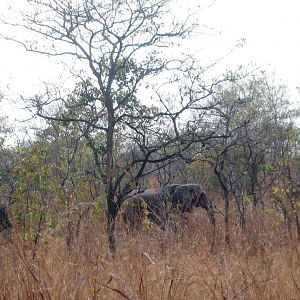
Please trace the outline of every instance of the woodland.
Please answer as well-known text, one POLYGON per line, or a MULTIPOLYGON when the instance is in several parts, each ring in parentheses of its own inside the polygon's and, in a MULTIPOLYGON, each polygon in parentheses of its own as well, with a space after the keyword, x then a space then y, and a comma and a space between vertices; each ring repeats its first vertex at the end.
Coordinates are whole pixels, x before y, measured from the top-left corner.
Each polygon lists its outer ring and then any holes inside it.
POLYGON ((64 89, 49 82, 45 84, 44 90, 19 99, 31 116, 25 125, 30 134, 16 140, 13 127, 2 114, 0 119, 0 299, 269 299, 300 299, 300 105, 293 103, 287 86, 271 74, 258 67, 243 66, 215 74, 213 64, 205 68, 195 56, 178 50, 192 36, 198 25, 193 20, 193 14, 178 18, 174 13, 173 0, 28 0, 28 10, 16 12, 22 17, 18 20, 6 18, 0 21, 9 28, 29 33, 29 38, 11 34, 12 30, 0 33, 1 38, 23 46, 25 51, 73 63, 69 70, 74 85, 64 89), (172 213, 172 225, 163 229, 146 217, 139 227, 131 229, 122 217, 122 205, 129 196, 145 189, 157 189, 174 184, 199 184, 214 204, 215 224, 211 223, 203 207, 194 207, 192 212, 172 213))

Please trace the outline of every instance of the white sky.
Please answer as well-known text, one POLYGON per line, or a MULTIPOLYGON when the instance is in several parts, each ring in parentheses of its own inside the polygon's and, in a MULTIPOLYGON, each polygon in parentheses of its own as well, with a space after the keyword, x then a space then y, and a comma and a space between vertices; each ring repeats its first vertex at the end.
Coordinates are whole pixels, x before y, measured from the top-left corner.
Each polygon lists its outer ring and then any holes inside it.
MULTIPOLYGON (((222 62, 221 66, 229 68, 252 62, 268 70, 276 72, 277 77, 287 82, 290 88, 292 97, 298 101, 300 97, 295 87, 300 86, 300 0, 217 0, 210 8, 202 10, 198 16, 199 22, 203 26, 199 35, 193 38, 190 50, 196 53, 205 64, 225 55, 229 52, 240 39, 245 38, 247 43, 243 48, 237 49, 222 62)), ((41 81, 52 82, 56 80, 61 72, 61 68, 57 64, 45 57, 35 54, 25 52, 22 48, 11 42, 0 40, 0 90, 9 98, 18 99, 20 95, 31 95, 38 92, 41 81)), ((2 104, 0 115, 8 115, 18 117, 22 114, 10 105, 2 104)), ((0 14, 6 15, 7 4, 19 2, 20 6, 24 0, 0 0, 0 14)), ((183 6, 208 3, 210 0, 178 0, 183 6)), ((0 24, 0 33, 4 30, 0 24)))

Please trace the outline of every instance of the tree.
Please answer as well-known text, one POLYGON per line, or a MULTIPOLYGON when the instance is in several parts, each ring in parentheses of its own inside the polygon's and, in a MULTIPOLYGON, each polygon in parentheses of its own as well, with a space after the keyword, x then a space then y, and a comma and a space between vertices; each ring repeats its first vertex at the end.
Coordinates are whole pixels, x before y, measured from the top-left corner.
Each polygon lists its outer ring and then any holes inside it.
MULTIPOLYGON (((230 200, 234 200, 239 217, 241 227, 244 232, 246 227, 245 213, 247 204, 252 204, 255 209, 260 203, 263 208, 266 196, 270 195, 273 200, 272 189, 275 183, 276 191, 287 190, 282 188, 287 183, 276 187, 276 183, 285 172, 288 179, 288 162, 291 155, 291 145, 296 146, 287 138, 295 135, 295 126, 294 121, 298 113, 289 106, 286 87, 281 84, 277 84, 272 77, 263 72, 254 72, 250 74, 241 69, 233 78, 233 80, 219 86, 213 97, 218 100, 212 110, 210 110, 211 120, 210 128, 214 128, 223 138, 210 141, 206 152, 202 153, 202 159, 209 161, 213 167, 223 195, 224 205, 225 233, 225 240, 229 245, 229 214, 230 200)), ((282 200, 277 196, 283 210, 288 211, 282 200)))
POLYGON ((28 4, 31 11, 27 13, 21 13, 23 22, 18 23, 3 21, 8 25, 20 27, 34 34, 33 41, 26 41, 6 35, 5 38, 22 44, 27 51, 53 56, 69 55, 77 59, 84 65, 84 70, 90 75, 85 75, 72 93, 67 96, 47 91, 44 96, 38 96, 31 99, 31 106, 36 109, 35 114, 44 119, 76 124, 81 132, 82 137, 86 139, 94 154, 95 162, 106 186, 106 194, 107 230, 110 249, 115 252, 115 221, 122 199, 139 179, 153 170, 147 170, 147 165, 166 161, 178 156, 184 156, 184 152, 195 142, 204 142, 207 138, 193 135, 194 128, 186 128, 184 135, 179 131, 179 116, 197 102, 206 98, 212 94, 214 84, 210 87, 203 87, 194 99, 188 92, 183 95, 187 100, 178 110, 172 111, 167 108, 163 99, 159 99, 164 108, 164 113, 154 107, 144 105, 137 97, 138 89, 147 77, 156 75, 171 68, 180 69, 182 60, 166 58, 161 50, 179 39, 188 37, 194 26, 189 24, 188 17, 180 23, 171 12, 171 0, 136 0, 108 1, 86 0, 74 1, 52 0, 29 0, 28 4), (122 151, 128 138, 135 142, 130 151, 132 158, 125 163, 117 157, 118 150, 122 151), (122 135, 124 139, 118 139, 122 135))

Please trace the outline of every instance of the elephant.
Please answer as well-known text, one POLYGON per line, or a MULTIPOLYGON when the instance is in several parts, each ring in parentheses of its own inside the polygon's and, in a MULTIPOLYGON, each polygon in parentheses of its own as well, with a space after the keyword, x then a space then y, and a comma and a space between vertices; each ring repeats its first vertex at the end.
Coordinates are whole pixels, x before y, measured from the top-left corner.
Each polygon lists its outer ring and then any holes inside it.
POLYGON ((133 227, 148 219, 160 226, 163 230, 170 219, 171 221, 171 215, 177 213, 190 213, 193 211, 193 207, 201 207, 205 209, 209 216, 211 223, 215 226, 215 215, 214 217, 215 210, 213 202, 208 197, 199 184, 170 184, 172 185, 167 185, 158 189, 147 189, 134 195, 131 195, 123 202, 122 207, 123 218, 126 223, 133 227))

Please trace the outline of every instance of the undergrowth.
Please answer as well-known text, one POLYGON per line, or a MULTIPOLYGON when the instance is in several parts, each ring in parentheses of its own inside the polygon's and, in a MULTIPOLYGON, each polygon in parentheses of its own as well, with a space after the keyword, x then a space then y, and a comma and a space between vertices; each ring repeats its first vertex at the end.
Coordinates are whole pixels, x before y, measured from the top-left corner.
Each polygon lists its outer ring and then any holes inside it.
POLYGON ((246 216, 247 228, 243 232, 234 220, 230 225, 230 245, 224 244, 224 226, 222 218, 218 215, 213 251, 211 251, 212 239, 212 229, 207 217, 201 210, 179 222, 176 229, 163 232, 156 228, 146 228, 129 233, 120 221, 117 227, 117 252, 114 258, 108 253, 104 221, 90 220, 83 224, 77 237, 73 240, 71 249, 67 247, 63 236, 53 229, 45 230, 40 236, 38 246, 33 244, 16 225, 9 238, 2 235, 0 249, 0 299, 141 299, 145 300, 160 299, 286 299, 300 299, 300 248, 293 229, 288 232, 284 223, 278 223, 276 216, 264 211, 254 211, 246 216))

